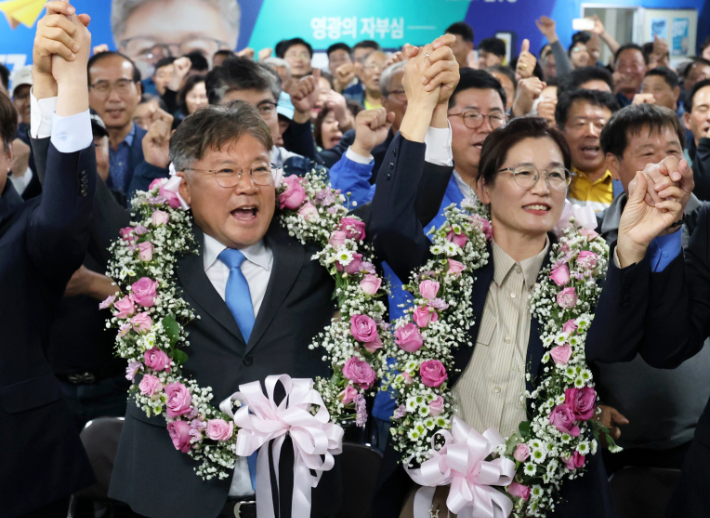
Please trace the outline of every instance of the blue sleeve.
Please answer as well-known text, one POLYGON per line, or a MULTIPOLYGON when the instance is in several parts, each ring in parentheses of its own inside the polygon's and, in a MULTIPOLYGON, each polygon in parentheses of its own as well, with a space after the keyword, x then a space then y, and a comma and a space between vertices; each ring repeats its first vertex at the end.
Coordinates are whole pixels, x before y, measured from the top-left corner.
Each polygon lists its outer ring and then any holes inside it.
POLYGON ((342 193, 348 197, 348 208, 352 208, 370 202, 373 198, 376 186, 369 183, 374 165, 374 159, 368 164, 361 164, 351 160, 344 154, 343 154, 339 161, 334 164, 330 171, 331 186, 335 189, 340 189, 342 193))
POLYGON ((682 232, 679 228, 676 232, 655 238, 649 247, 649 254, 651 266, 653 272, 661 272, 680 254, 681 248, 681 242, 682 232))

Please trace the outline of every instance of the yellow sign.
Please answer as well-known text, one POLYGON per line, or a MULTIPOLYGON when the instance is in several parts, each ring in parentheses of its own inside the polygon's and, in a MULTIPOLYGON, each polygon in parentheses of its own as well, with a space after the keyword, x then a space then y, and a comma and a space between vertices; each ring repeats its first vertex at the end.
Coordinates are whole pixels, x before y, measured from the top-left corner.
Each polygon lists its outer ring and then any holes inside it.
POLYGON ((14 29, 21 23, 29 28, 33 27, 44 7, 46 0, 9 0, 0 3, 0 9, 5 15, 11 28, 14 29))

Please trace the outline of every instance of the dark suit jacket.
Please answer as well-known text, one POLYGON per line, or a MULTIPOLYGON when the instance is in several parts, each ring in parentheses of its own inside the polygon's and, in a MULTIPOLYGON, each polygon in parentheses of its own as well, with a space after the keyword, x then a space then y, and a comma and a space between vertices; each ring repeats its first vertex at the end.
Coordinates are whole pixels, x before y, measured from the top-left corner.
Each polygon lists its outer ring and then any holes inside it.
MULTIPOLYGON (((409 278, 411 271, 424 264, 430 256, 430 242, 423 233, 422 226, 413 209, 425 151, 425 145, 407 141, 398 135, 393 141, 384 160, 385 165, 378 178, 377 189, 372 204, 372 218, 371 233, 379 258, 387 261, 399 278, 409 278)), ((635 315, 634 307, 641 304, 648 291, 649 264, 647 259, 645 263, 621 270, 610 267, 609 289, 605 286, 587 341, 588 354, 609 362, 622 359, 616 349, 618 342, 616 335, 626 336, 621 332, 626 326, 636 329, 643 325, 643 314, 635 315), (629 301, 628 306, 621 303, 623 291, 623 301, 629 301)), ((578 516, 611 517, 615 515, 601 458, 597 455, 590 458, 589 471, 585 476, 564 485, 563 496, 568 502, 558 505, 555 516, 578 516)), ((374 516, 397 516, 412 484, 409 478, 399 464, 400 457, 390 445, 386 450, 378 482, 378 488, 373 507, 374 516)), ((471 340, 475 343, 483 310, 494 271, 494 263, 490 262, 477 272, 472 294, 472 300, 475 323, 470 330, 471 340)), ((534 377, 540 375, 539 369, 545 350, 540 339, 540 323, 533 317, 527 354, 527 362, 534 377)), ((473 347, 459 347, 454 354, 456 367, 450 375, 452 384, 456 383, 472 357, 473 347)), ((550 241, 555 242, 555 236, 550 234, 550 241)), ((529 381, 528 390, 534 387, 529 381)))
POLYGON ((0 516, 14 517, 53 502, 93 483, 94 477, 70 415, 63 401, 60 387, 52 372, 46 357, 49 325, 55 314, 69 278, 80 265, 86 249, 96 175, 94 145, 80 152, 63 155, 50 145, 48 156, 49 167, 43 196, 17 206, 17 194, 8 182, 0 202, 0 355, 0 516))

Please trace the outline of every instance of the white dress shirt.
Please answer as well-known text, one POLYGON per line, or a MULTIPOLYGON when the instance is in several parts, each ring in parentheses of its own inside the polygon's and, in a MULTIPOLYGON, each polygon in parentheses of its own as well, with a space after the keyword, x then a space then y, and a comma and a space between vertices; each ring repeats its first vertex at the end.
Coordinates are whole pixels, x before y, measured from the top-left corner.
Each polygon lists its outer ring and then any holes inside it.
MULTIPOLYGON (((263 301, 271 274, 273 263, 273 252, 261 241, 249 247, 240 250, 246 258, 240 268, 248 283, 255 319, 263 301)), ((205 234, 204 241, 203 262, 206 275, 219 295, 224 301, 226 294, 226 288, 230 270, 218 257, 227 247, 209 235, 205 234)), ((253 495, 254 491, 252 486, 246 457, 239 457, 236 462, 233 478, 230 485, 229 496, 241 497, 253 495)))
POLYGON ((57 101, 56 97, 37 100, 31 90, 30 94, 31 110, 31 118, 30 131, 31 137, 36 139, 51 137, 51 142, 57 150, 63 153, 73 153, 89 147, 93 140, 89 110, 80 113, 65 117, 60 116, 55 113, 57 101))

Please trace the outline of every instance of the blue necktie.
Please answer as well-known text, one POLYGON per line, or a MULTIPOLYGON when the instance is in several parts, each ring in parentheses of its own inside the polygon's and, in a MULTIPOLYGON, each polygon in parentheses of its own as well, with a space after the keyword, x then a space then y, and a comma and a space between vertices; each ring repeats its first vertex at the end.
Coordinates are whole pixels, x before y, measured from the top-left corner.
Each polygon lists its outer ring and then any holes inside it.
MULTIPOLYGON (((246 259, 241 251, 227 248, 219 254, 218 259, 230 269, 225 294, 225 301, 239 327, 244 339, 248 343, 255 321, 254 312, 248 283, 240 267, 246 259)), ((247 460, 253 489, 256 490, 256 464, 258 451, 247 458, 247 460)))

